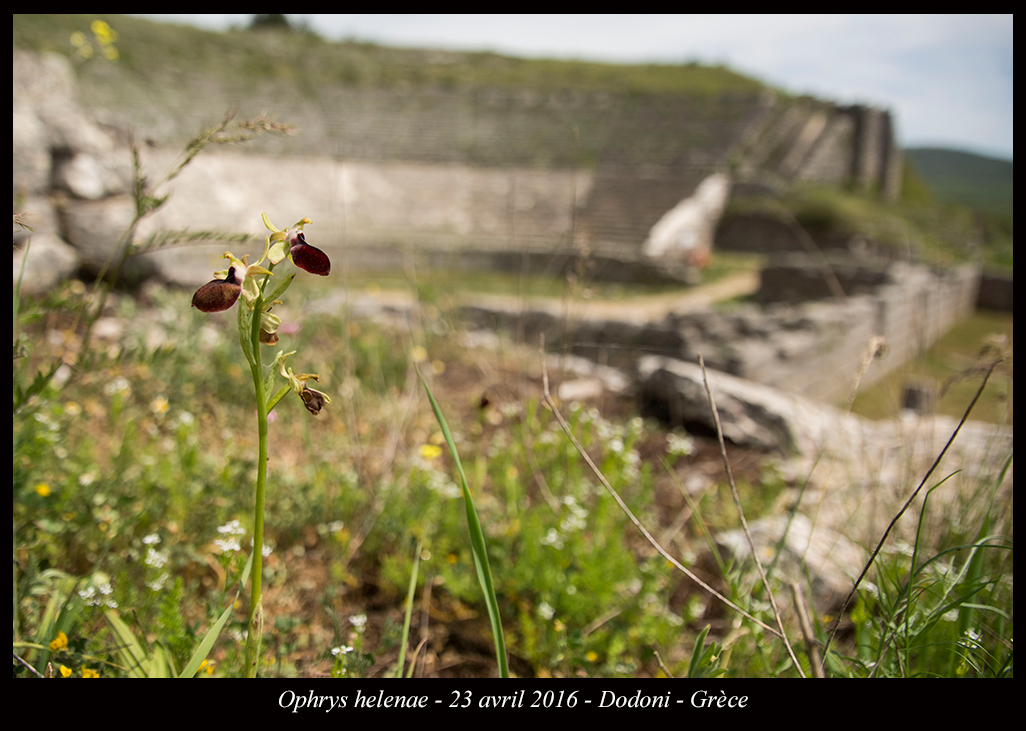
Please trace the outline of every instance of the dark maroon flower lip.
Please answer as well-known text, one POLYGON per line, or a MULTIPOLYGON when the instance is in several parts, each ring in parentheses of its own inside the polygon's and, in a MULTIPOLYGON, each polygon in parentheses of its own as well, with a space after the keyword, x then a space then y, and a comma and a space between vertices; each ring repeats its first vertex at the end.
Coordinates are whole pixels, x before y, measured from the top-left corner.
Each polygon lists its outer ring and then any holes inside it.
POLYGON ((290 250, 290 256, 296 266, 310 273, 321 276, 327 276, 330 272, 330 261, 328 256, 322 251, 307 243, 303 232, 298 232, 290 250))
POLYGON ((326 399, 322 393, 304 386, 300 394, 306 409, 315 416, 319 414, 326 402, 326 399))
POLYGON ((225 280, 213 280, 202 286, 195 292, 191 304, 202 312, 209 313, 222 312, 233 306, 240 296, 242 289, 241 284, 236 276, 235 267, 231 267, 225 280))

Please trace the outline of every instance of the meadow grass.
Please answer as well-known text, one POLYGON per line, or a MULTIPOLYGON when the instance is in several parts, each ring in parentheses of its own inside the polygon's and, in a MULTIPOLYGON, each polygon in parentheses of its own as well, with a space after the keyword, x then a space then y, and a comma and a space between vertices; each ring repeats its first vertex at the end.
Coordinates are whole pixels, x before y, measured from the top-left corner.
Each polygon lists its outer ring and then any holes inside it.
MULTIPOLYGON (((927 485, 912 547, 882 545, 868 582, 857 589, 844 631, 831 639, 836 620, 812 611, 803 633, 782 608, 790 591, 799 607, 812 588, 765 567, 719 555, 711 532, 744 524, 775 508, 772 493, 796 488, 767 466, 734 481, 725 449, 725 477, 696 497, 681 483, 696 466, 694 439, 634 416, 610 418, 594 405, 556 403, 537 371, 543 357, 509 343, 489 352, 463 344, 464 330, 429 284, 410 287, 423 306, 399 326, 354 319, 346 310, 299 318, 314 302, 292 298, 280 331, 335 401, 314 421, 295 400, 282 401, 269 418, 270 442, 253 434, 254 398, 245 373, 259 370, 240 348, 231 315, 205 315, 188 307, 188 294, 151 285, 137 297, 115 294, 108 284, 67 281, 41 297, 14 297, 13 500, 15 675, 245 676, 257 665, 247 654, 247 611, 238 603, 251 579, 266 586, 260 674, 346 676, 504 675, 552 677, 655 676, 1010 676, 1012 672, 1011 512, 1002 481, 1010 472, 1011 456, 999 478, 969 493, 971 523, 936 514, 928 499, 945 486, 946 475, 927 485), (247 538, 262 531, 253 509, 253 486, 267 467, 265 555, 262 567, 247 538), (707 547, 714 567, 698 566, 707 547)), ((183 166, 207 144, 282 129, 262 119, 233 126, 228 116, 183 157, 183 166)), ((136 222, 165 200, 138 184, 136 222)), ((198 235, 179 232, 140 244, 140 252, 198 235)))
MULTIPOLYGON (((448 421, 480 516, 513 674, 573 677, 660 675, 787 676, 813 672, 792 614, 784 623, 801 672, 778 637, 772 607, 752 590, 755 567, 724 559, 716 588, 755 620, 721 609, 645 540, 588 465, 585 454, 640 522, 658 535, 666 514, 656 498, 667 478, 662 462, 687 476, 688 451, 657 425, 635 417, 610 420, 592 405, 563 404, 565 431, 539 387, 531 352, 483 352, 460 345, 460 327, 444 310, 429 308, 417 327, 405 331, 351 318, 344 312, 307 321, 290 339, 307 353, 337 405, 311 420, 297 402, 279 405, 268 472, 267 525, 265 674, 306 674, 329 668, 337 676, 446 674, 445 661, 430 645, 460 633, 478 639, 482 676, 498 673, 465 522, 464 501, 442 435, 415 373, 419 364, 448 421), (413 623, 404 631, 403 597, 420 596, 413 623), (398 648, 408 640, 417 660, 401 668, 398 648)), ((240 673, 245 614, 231 608, 249 552, 232 535, 250 535, 256 446, 244 377, 246 367, 230 319, 183 309, 187 294, 153 287, 142 304, 131 297, 113 296, 103 315, 135 323, 118 342, 99 341, 91 368, 64 383, 60 375, 16 411, 14 421, 14 516, 19 654, 40 673, 47 661, 80 674, 90 670, 105 676, 180 673, 219 618, 226 621, 200 672, 229 676, 240 673), (51 651, 59 631, 69 644, 51 651)), ((987 485, 976 495, 976 525, 941 525, 907 552, 883 550, 823 664, 827 676, 1011 675, 1011 510, 987 511, 998 485, 987 485)), ((21 312, 31 373, 59 357, 74 362, 75 336, 59 313, 74 308, 82 288, 71 281, 41 300, 24 300, 21 312)), ((685 534, 667 545, 676 560, 692 568, 705 543, 701 529, 738 526, 738 511, 725 485, 698 498, 685 534)), ((738 481, 738 499, 750 522, 770 508, 775 475, 771 470, 738 481)), ((788 582, 772 572, 766 578, 781 605, 791 603, 788 582)), ((813 612, 814 642, 825 643, 830 620, 813 612)))

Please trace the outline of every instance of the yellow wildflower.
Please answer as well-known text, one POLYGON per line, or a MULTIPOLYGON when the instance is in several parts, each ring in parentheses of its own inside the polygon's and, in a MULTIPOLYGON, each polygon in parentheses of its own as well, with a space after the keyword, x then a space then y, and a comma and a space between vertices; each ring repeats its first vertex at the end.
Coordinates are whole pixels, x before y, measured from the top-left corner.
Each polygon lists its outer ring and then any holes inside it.
POLYGON ((59 631, 57 636, 49 645, 50 651, 56 652, 66 648, 68 645, 68 640, 66 635, 63 631, 59 631))

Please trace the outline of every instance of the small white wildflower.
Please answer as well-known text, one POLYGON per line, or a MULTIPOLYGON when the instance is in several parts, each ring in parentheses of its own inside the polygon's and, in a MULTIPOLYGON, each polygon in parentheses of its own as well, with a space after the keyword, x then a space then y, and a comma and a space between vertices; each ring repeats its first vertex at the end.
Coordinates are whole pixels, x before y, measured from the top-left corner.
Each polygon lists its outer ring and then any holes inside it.
POLYGON ((551 620, 554 615, 554 608, 546 602, 544 600, 538 607, 538 611, 542 618, 546 620, 551 620))
POLYGON ((560 534, 554 528, 550 528, 545 537, 541 538, 541 544, 551 546, 557 549, 561 549, 564 548, 564 544, 561 539, 560 534))
POLYGON ((151 546, 148 550, 144 562, 148 565, 154 568, 161 568, 169 561, 169 552, 165 551, 159 551, 151 546))
POLYGON ((79 591, 79 595, 85 602, 87 606, 106 606, 110 608, 117 608, 118 604, 111 597, 113 590, 112 585, 108 582, 98 587, 89 586, 85 589, 79 591))
POLYGON ((675 433, 670 433, 666 435, 667 441, 667 445, 666 450, 669 454, 677 456, 683 456, 690 455, 694 449, 694 440, 688 435, 681 436, 675 433))
POLYGON ((979 641, 982 636, 980 633, 973 629, 967 629, 964 633, 966 639, 961 640, 960 644, 961 644, 966 648, 970 650, 975 650, 980 648, 979 641))
POLYGON ((214 542, 214 546, 219 549, 223 553, 235 553, 242 549, 239 541, 235 536, 223 539, 216 539, 214 542))
POLYGON ((122 376, 118 376, 107 383, 104 388, 105 394, 111 396, 121 393, 127 395, 131 392, 129 381, 122 376))
MULTIPOLYGON (((578 530, 582 530, 587 527, 587 521, 588 511, 571 500, 572 501, 564 501, 569 509, 560 522, 560 528, 564 533, 568 533, 578 530)), ((555 532, 550 530, 550 536, 555 532)))
POLYGON ((150 582, 146 582, 146 586, 154 592, 162 591, 164 588, 169 578, 169 574, 165 572, 156 579, 150 582))
MULTIPOLYGON (((272 548, 266 544, 263 544, 261 550, 262 556, 267 557, 273 552, 272 548)), ((254 545, 254 542, 252 538, 249 543, 251 549, 254 545)))
POLYGON ((150 408, 153 413, 159 416, 166 414, 169 408, 169 403, 166 397, 162 394, 156 397, 150 404, 150 408))
POLYGON ((428 480, 427 483, 428 488, 444 497, 452 499, 462 497, 462 491, 460 487, 453 482, 449 476, 430 467, 426 472, 428 480))
POLYGON ((217 528, 217 531, 222 534, 233 535, 245 535, 245 529, 238 520, 233 520, 217 528))

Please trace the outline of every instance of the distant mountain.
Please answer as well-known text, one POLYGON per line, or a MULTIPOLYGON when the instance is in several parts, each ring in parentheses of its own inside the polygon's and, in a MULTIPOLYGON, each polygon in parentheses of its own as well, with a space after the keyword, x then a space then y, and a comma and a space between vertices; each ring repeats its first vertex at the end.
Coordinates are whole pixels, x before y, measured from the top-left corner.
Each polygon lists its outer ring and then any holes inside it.
POLYGON ((949 149, 925 148, 914 148, 903 151, 940 201, 961 204, 982 212, 993 213, 1011 218, 1013 205, 1013 164, 1011 160, 1002 160, 949 149))

